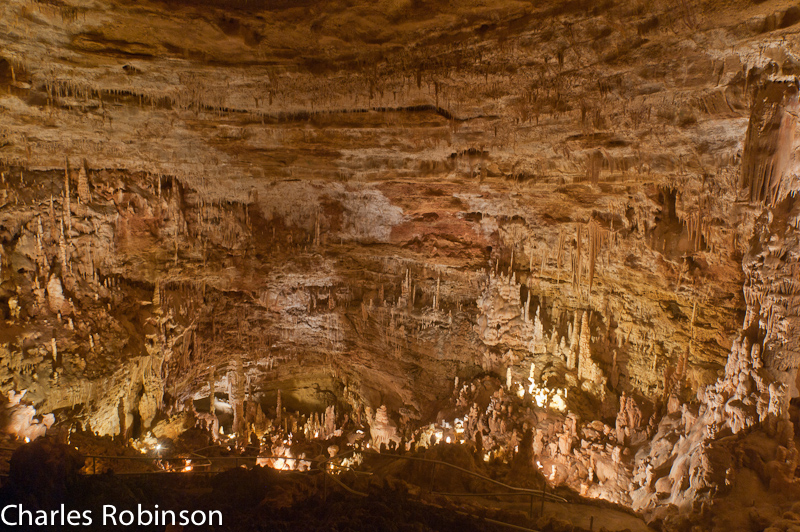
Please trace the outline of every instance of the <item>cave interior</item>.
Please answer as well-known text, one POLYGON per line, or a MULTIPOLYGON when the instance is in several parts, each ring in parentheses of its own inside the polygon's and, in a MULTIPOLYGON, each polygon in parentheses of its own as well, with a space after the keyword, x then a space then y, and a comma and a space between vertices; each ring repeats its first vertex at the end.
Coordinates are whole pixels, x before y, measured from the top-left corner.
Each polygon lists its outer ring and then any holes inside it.
POLYGON ((502 529, 454 511, 537 530, 790 531, 800 530, 800 266, 799 5, 785 0, 328 0, 3 0, 0 4, 0 371, 3 480, 0 498, 46 508, 66 497, 112 492, 129 503, 144 502, 98 474, 156 473, 161 491, 167 501, 191 478, 240 514, 242 531, 279 516, 294 529, 337 530, 383 512, 382 530, 502 529), (530 504, 487 494, 486 478, 531 495, 530 504), (27 473, 61 464, 51 482, 27 473), (217 483, 184 474, 217 473, 217 483), (432 471, 414 458, 443 462, 432 471))

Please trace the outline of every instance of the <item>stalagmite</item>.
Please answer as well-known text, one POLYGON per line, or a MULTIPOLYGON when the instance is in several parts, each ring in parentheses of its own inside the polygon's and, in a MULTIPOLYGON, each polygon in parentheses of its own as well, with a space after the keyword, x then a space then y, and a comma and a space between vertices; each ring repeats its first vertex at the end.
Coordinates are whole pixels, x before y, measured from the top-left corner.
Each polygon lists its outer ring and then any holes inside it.
POLYGON ((62 285, 60 279, 55 275, 51 275, 46 288, 48 305, 52 313, 57 313, 64 312, 67 308, 67 304, 64 297, 62 285))
POLYGON ((578 347, 578 378, 583 380, 584 379, 590 378, 590 368, 591 358, 589 342, 588 312, 583 312, 582 314, 578 347))
POLYGON ((584 382, 583 386, 589 391, 600 398, 604 398, 606 379, 601 369, 594 361, 591 356, 589 321, 589 312, 585 311, 582 318, 579 344, 578 359, 578 379, 584 382))
POLYGON ((546 346, 544 336, 543 325, 540 318, 540 313, 541 307, 537 307, 537 309, 534 321, 534 328, 531 352, 535 354, 542 354, 546 352, 546 346))
POLYGON ((228 377, 229 381, 229 396, 233 412, 233 431, 242 437, 245 428, 244 411, 245 387, 245 379, 242 356, 237 353, 234 357, 233 369, 229 371, 228 377))
POLYGON ((209 388, 209 412, 212 416, 216 416, 216 398, 215 394, 216 390, 216 381, 215 372, 213 367, 209 374, 208 380, 209 388))
POLYGON ((574 316, 573 323, 570 324, 568 333, 570 340, 570 342, 567 359, 567 367, 570 369, 577 369, 578 358, 577 356, 579 347, 580 317, 579 311, 574 311, 574 316))
MULTIPOLYGON (((529 314, 531 299, 531 293, 529 289, 528 293, 527 298, 524 309, 524 320, 527 321, 529 320, 529 314)), ((538 313, 539 311, 537 306, 537 308, 537 319, 538 317, 538 313)))
POLYGON ((61 228, 61 233, 59 239, 59 246, 60 256, 62 268, 62 276, 66 275, 69 269, 68 266, 67 245, 64 235, 64 226, 62 221, 61 228))
POLYGON ((323 427, 324 429, 323 436, 325 439, 333 437, 337 431, 336 430, 336 422, 335 405, 330 405, 326 408, 323 427))

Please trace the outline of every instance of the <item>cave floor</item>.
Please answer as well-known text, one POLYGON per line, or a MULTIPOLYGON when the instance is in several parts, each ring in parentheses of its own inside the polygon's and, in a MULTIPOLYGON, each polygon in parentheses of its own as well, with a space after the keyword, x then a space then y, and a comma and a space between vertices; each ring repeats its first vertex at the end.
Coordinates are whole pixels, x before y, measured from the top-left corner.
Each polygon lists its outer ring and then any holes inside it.
MULTIPOLYGON (((594 530, 600 530, 604 528, 610 531, 627 530, 631 532, 653 532, 654 529, 647 526, 642 519, 624 512, 608 508, 604 508, 589 504, 567 503, 556 503, 546 502, 543 516, 547 518, 554 518, 570 522, 573 526, 589 529, 592 523, 594 530)), ((528 503, 513 502, 501 503, 502 508, 512 510, 527 511, 528 503)), ((534 511, 538 510, 538 501, 536 501, 534 511)), ((493 502, 487 500, 487 504, 493 502)))

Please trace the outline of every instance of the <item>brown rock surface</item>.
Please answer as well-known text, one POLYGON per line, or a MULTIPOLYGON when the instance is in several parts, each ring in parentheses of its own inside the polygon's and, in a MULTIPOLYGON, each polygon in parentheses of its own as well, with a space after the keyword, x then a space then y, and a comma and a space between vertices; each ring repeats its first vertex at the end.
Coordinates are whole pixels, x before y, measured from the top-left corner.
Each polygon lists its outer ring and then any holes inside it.
POLYGON ((0 5, 0 383, 3 393, 27 391, 23 402, 65 427, 78 421, 99 433, 137 437, 180 411, 229 432, 265 434, 268 418, 289 431, 293 423, 330 434, 352 421, 373 427, 375 442, 402 444, 448 411, 509 454, 530 428, 533 454, 552 482, 661 516, 673 503, 686 515, 736 481, 725 471, 750 466, 729 461, 747 436, 762 431, 771 438, 761 482, 793 487, 795 451, 790 402, 800 395, 797 161, 798 7, 783 1, 584 2, 260 2, 239 0, 55 1, 7 0, 0 5), (311 419, 336 403, 334 421, 311 419))

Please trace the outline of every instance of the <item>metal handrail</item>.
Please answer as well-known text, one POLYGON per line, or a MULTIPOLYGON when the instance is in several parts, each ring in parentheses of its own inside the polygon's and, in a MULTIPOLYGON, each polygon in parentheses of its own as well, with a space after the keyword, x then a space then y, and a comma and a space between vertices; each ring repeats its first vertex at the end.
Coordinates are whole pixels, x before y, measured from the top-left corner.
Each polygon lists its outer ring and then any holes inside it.
POLYGON ((489 523, 506 527, 517 530, 520 530, 528 532, 540 532, 540 531, 533 529, 496 520, 489 518, 477 516, 469 513, 457 510, 450 510, 456 513, 465 516, 474 518, 477 517, 489 523))
MULTIPOLYGON (((555 502, 568 503, 567 499, 547 492, 542 490, 537 490, 526 488, 522 488, 508 485, 504 483, 444 461, 401 455, 377 453, 372 451, 362 451, 363 454, 380 457, 432 463, 438 465, 443 465, 450 468, 458 470, 469 475, 521 494, 536 495, 544 496, 551 502, 555 502)), ((490 493, 484 495, 494 495, 490 493)))
MULTIPOLYGON (((462 492, 454 492, 456 493, 447 492, 433 491, 432 493, 439 495, 446 496, 478 497, 491 497, 495 496, 499 497, 526 496, 535 495, 530 493, 516 492, 496 492, 484 493, 462 492)), ((567 501, 550 501, 553 502, 569 502, 567 501)))
MULTIPOLYGON (((477 517, 487 522, 517 530, 521 530, 527 532, 541 532, 533 529, 500 521, 489 518, 483 517, 457 510, 448 509, 454 513, 473 518, 477 517)), ((368 493, 361 492, 353 489, 347 486, 343 483, 334 475, 330 475, 327 471, 323 470, 326 479, 329 478, 335 481, 340 486, 348 492, 355 495, 363 497, 368 497, 368 493)))
MULTIPOLYGON (((318 463, 321 461, 313 459, 268 455, 250 456, 233 456, 205 457, 198 455, 209 463, 193 464, 193 466, 202 467, 208 467, 213 465, 213 461, 234 461, 236 468, 241 461, 246 462, 258 461, 259 458, 271 459, 283 459, 286 461, 302 461, 312 463, 318 463)), ((145 462, 152 462, 154 466, 156 462, 162 461, 166 462, 180 460, 186 460, 186 457, 159 457, 137 456, 121 456, 99 455, 84 455, 84 459, 92 459, 91 470, 93 475, 97 474, 96 463, 98 459, 109 461, 118 460, 127 460, 145 462)), ((169 471, 156 471, 155 474, 161 474, 166 473, 169 471)))
MULTIPOLYGON (((324 480, 330 478, 346 491, 357 496, 367 497, 368 494, 351 488, 346 485, 334 475, 330 474, 325 465, 339 459, 344 458, 357 452, 372 456, 421 462, 448 467, 493 484, 512 490, 512 493, 448 493, 431 491, 430 493, 445 496, 508 496, 527 495, 532 497, 539 494, 544 502, 545 497, 551 502, 568 502, 565 498, 548 493, 542 490, 535 490, 511 486, 444 461, 402 455, 384 454, 372 451, 366 451, 354 449, 322 461, 314 459, 298 458, 291 458, 283 456, 247 456, 207 457, 192 451, 188 452, 208 460, 241 460, 264 458, 303 461, 320 464, 318 471, 322 471, 324 480)), ((126 460, 154 462, 158 461, 185 460, 185 457, 114 456, 105 455, 84 455, 85 459, 126 460)), ((457 510, 450 509, 454 513, 470 517, 478 517, 486 522, 516 530, 528 532, 540 532, 536 530, 496 520, 457 510)), ((156 472, 128 473, 117 473, 121 475, 180 474, 194 475, 199 474, 212 474, 208 471, 200 472, 180 472, 158 471, 156 472)), ((0 451, 13 451, 17 449, 1 448, 0 451)), ((358 472, 350 467, 343 468, 358 472)), ((203 466, 212 464, 200 464, 203 466)))
MULTIPOLYGON (((236 464, 241 460, 258 460, 258 458, 277 459, 283 459, 287 461, 303 461, 311 463, 317 463, 321 465, 320 469, 325 470, 324 464, 344 458, 357 452, 370 456, 428 463, 445 466, 520 494, 537 495, 545 497, 548 501, 567 503, 567 499, 544 491, 512 486, 469 470, 444 461, 403 455, 383 453, 352 449, 325 460, 279 456, 226 456, 212 457, 197 455, 207 460, 224 461, 233 460, 236 464)), ((124 460, 129 460, 147 462, 185 460, 185 457, 164 457, 130 456, 84 455, 85 459, 124 460)), ((0 447, 0 451, 14 451, 14 449, 0 447)), ((488 493, 480 495, 502 495, 488 493)), ((202 467, 210 464, 197 464, 202 467)), ((189 451, 191 455, 197 451, 189 451)))
MULTIPOLYGON (((546 498, 551 502, 568 503, 567 499, 546 492, 546 483, 543 490, 534 490, 512 486, 468 470, 445 461, 421 458, 409 456, 377 453, 373 451, 360 451, 353 449, 321 462, 320 467, 323 474, 324 486, 324 499, 327 499, 327 479, 330 478, 347 491, 355 495, 366 497, 368 494, 353 489, 347 486, 328 471, 327 464, 337 459, 343 458, 357 452, 361 452, 366 455, 420 462, 433 464, 430 493, 447 497, 462 496, 482 497, 525 496, 530 498, 529 518, 533 519, 534 509, 534 500, 536 496, 540 497, 541 507, 540 514, 544 513, 544 503, 546 498), (436 468, 440 464, 496 485, 512 490, 510 493, 449 493, 437 492, 433 491, 436 468)), ((531 529, 494 520, 483 518, 488 522, 518 530, 523 530, 529 532, 538 532, 531 529)), ((460 512, 456 512, 465 515, 476 516, 460 512)))
MULTIPOLYGON (((85 459, 92 458, 97 459, 120 460, 147 461, 167 461, 186 460, 191 458, 179 456, 167 457, 132 456, 96 455, 82 455, 85 459)), ((259 458, 283 458, 289 460, 297 460, 312 461, 300 458, 275 457, 271 456, 229 456, 211 457, 199 456, 202 458, 210 460, 255 460, 259 458)))

